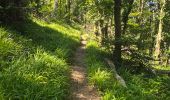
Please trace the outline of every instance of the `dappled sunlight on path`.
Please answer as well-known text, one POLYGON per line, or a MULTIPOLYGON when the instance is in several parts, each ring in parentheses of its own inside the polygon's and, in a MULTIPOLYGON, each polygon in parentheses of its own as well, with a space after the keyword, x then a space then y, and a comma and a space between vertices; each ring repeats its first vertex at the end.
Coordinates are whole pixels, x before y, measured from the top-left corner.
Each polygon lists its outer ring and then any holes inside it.
POLYGON ((78 49, 77 47, 77 51, 76 51, 74 59, 75 61, 72 67, 71 77, 72 81, 72 85, 71 89, 72 91, 72 95, 71 99, 74 100, 100 100, 99 94, 98 94, 96 89, 92 86, 89 86, 87 80, 87 71, 86 71, 87 69, 84 63, 85 50, 85 46, 87 41, 83 40, 81 41, 81 45, 78 49))

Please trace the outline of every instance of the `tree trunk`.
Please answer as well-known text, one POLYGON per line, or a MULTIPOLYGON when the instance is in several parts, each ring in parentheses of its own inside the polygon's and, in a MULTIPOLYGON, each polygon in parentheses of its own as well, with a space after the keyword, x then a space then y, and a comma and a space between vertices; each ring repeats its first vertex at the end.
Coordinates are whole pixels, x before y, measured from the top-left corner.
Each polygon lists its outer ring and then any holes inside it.
MULTIPOLYGON (((143 16, 144 4, 144 0, 140 0, 140 4, 138 5, 140 5, 138 9, 139 9, 140 15, 141 16, 137 17, 137 21, 141 27, 143 27, 144 17, 143 16)), ((143 42, 143 38, 144 34, 141 33, 139 36, 138 45, 137 43, 138 50, 144 49, 143 48, 143 44, 142 46, 143 42)))
POLYGON ((121 6, 122 0, 114 0, 115 2, 114 10, 114 14, 115 28, 115 47, 114 54, 114 58, 115 62, 114 60, 115 66, 118 67, 116 68, 121 67, 122 60, 121 57, 121 40, 120 42, 121 38, 121 6))
POLYGON ((60 11, 59 9, 59 15, 61 19, 62 15, 62 0, 59 0, 59 4, 60 8, 59 7, 60 11))
POLYGON ((67 10, 69 22, 71 19, 71 0, 67 0, 67 8, 68 6, 67 10))
POLYGON ((54 5, 53 12, 52 16, 55 17, 56 15, 56 13, 58 9, 58 0, 54 0, 54 5))
POLYGON ((122 34, 125 34, 127 27, 128 19, 130 12, 131 12, 134 1, 135 0, 129 0, 129 2, 127 3, 129 3, 127 8, 127 12, 125 9, 123 17, 122 21, 123 19, 123 25, 124 23, 123 27, 122 34))
POLYGON ((140 13, 143 13, 144 4, 144 0, 140 0, 140 13))
POLYGON ((157 60, 158 59, 160 54, 160 47, 162 36, 163 22, 164 14, 165 0, 161 0, 160 3, 160 15, 159 13, 160 17, 159 22, 158 33, 156 37, 156 42, 154 56, 157 60))

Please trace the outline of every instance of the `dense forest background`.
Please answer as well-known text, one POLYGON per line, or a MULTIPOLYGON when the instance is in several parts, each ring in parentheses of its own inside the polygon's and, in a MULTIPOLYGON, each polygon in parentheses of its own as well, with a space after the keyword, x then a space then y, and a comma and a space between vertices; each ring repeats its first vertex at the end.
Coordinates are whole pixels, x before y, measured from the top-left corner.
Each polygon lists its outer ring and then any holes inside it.
POLYGON ((164 66, 167 66, 169 62, 169 36, 168 31, 169 27, 169 12, 168 1, 163 0, 159 1, 141 1, 143 0, 136 1, 132 0, 128 1, 122 1, 117 2, 112 0, 103 0, 99 1, 85 0, 80 0, 76 1, 72 0, 19 0, 1 0, 1 11, 1 23, 9 23, 17 21, 22 21, 26 19, 30 16, 35 16, 39 18, 43 19, 47 21, 58 19, 65 20, 69 22, 74 21, 72 22, 77 22, 83 24, 87 28, 91 29, 94 33, 101 38, 100 41, 102 44, 108 47, 108 50, 112 50, 113 45, 115 45, 115 60, 122 62, 121 61, 121 51, 125 52, 129 51, 131 56, 136 56, 142 58, 139 60, 148 60, 146 61, 142 61, 142 64, 146 63, 147 64, 154 61, 164 66), (115 35, 113 33, 115 29, 115 35))
POLYGON ((64 100, 69 94, 67 90, 69 86, 69 72, 68 63, 72 63, 71 57, 78 45, 80 40, 80 34, 85 34, 84 36, 88 42, 86 49, 86 56, 85 61, 88 67, 88 80, 98 88, 104 100, 134 100, 138 99, 142 100, 146 100, 150 99, 157 100, 161 99, 166 100, 170 99, 170 32, 170 1, 166 0, 1 0, 0 5, 0 68, 2 76, 0 75, 1 80, 0 85, 1 93, 0 97, 4 99, 13 99, 17 98, 22 99, 24 98, 29 99, 37 98, 35 99, 40 100, 43 98, 48 99, 52 99, 56 98, 64 100), (54 66, 49 64, 56 64, 62 67, 53 69, 44 69, 48 73, 57 71, 56 76, 52 77, 43 76, 42 80, 46 80, 51 82, 42 89, 40 83, 36 83, 38 79, 32 80, 32 84, 36 81, 34 86, 41 90, 31 89, 33 85, 25 85, 30 83, 24 83, 27 75, 29 79, 37 75, 41 76, 38 71, 45 63, 49 63, 45 66, 54 66), (127 84, 128 89, 118 85, 113 85, 115 79, 112 79, 115 74, 109 69, 115 69, 109 67, 108 59, 113 62, 117 72, 125 79, 123 79, 127 84), (63 79, 59 76, 64 76, 63 86, 55 87, 59 84, 53 84, 56 77, 60 77, 59 80, 63 79), (17 81, 13 83, 11 81, 18 78, 22 72, 24 82, 17 81), (60 92, 55 94, 54 91, 48 93, 53 87, 60 92), (24 92, 20 92, 22 86, 28 88, 24 92), (33 96, 30 92, 35 93, 42 91, 42 93, 33 96), (41 60, 38 65, 33 65, 36 61, 41 60), (31 69, 29 66, 40 66, 31 69), (51 56, 55 51, 56 57, 51 56), (65 61, 58 61, 61 57, 65 61), (16 84, 22 85, 18 88, 16 84), (6 92, 12 90, 14 91, 9 93, 6 92), (27 72, 27 70, 32 70, 32 72, 27 72), (31 77, 29 73, 34 73, 31 77), (9 77, 11 77, 8 80, 4 80, 9 77), (20 72, 16 70, 24 70, 20 72), (68 67, 63 67, 63 64, 68 67), (19 75, 16 77, 12 75, 19 75), (25 60, 21 61, 24 57, 25 60), (5 90, 4 87, 8 87, 5 90))

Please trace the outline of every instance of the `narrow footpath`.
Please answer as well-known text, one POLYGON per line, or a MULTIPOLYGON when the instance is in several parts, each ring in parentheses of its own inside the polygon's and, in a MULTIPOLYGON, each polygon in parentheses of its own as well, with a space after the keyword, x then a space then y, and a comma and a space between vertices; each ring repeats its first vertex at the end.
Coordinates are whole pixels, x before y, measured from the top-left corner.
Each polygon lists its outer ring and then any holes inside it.
POLYGON ((89 86, 89 85, 87 81, 87 69, 84 62, 85 54, 85 49, 86 43, 87 41, 82 38, 81 39, 81 46, 78 48, 77 48, 74 58, 74 63, 72 67, 71 66, 72 70, 71 75, 72 83, 71 87, 72 93, 71 100, 100 100, 100 98, 99 94, 98 94, 96 89, 92 86, 89 86))

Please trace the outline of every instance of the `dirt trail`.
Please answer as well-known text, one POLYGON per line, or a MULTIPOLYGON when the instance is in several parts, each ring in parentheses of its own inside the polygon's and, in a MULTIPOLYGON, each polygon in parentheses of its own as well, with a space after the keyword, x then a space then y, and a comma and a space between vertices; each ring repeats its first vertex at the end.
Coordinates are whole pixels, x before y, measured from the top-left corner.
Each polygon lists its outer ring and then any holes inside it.
POLYGON ((72 95, 71 100, 100 100, 100 98, 98 94, 96 89, 92 86, 89 86, 87 80, 87 73, 86 71, 87 69, 84 62, 85 53, 85 49, 86 41, 82 39, 81 41, 81 45, 77 50, 74 57, 75 62, 74 63, 72 67, 71 66, 72 70, 71 74, 72 84, 71 88, 72 92, 72 95))

